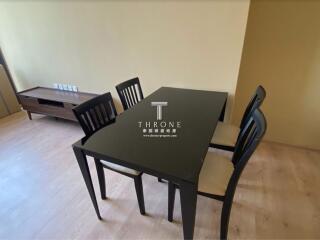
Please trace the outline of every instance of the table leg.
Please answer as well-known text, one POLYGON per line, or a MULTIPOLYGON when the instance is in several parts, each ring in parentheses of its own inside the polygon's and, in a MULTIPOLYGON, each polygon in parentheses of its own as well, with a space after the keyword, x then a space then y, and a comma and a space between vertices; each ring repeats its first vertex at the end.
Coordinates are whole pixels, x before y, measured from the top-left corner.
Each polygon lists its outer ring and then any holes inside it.
POLYGON ((226 101, 224 105, 221 113, 219 118, 220 119, 218 120, 223 122, 224 120, 225 113, 227 101, 226 101))
POLYGON ((32 120, 31 112, 29 111, 27 111, 28 116, 29 120, 32 120))
POLYGON ((97 216, 100 220, 102 219, 100 214, 97 202, 93 185, 91 177, 90 172, 85 154, 78 148, 74 146, 73 149, 79 165, 80 169, 86 185, 89 193, 96 212, 97 216))
POLYGON ((189 183, 183 182, 185 183, 180 184, 180 193, 181 207, 182 215, 183 227, 184 239, 193 239, 196 212, 197 194, 197 189, 196 185, 189 183))

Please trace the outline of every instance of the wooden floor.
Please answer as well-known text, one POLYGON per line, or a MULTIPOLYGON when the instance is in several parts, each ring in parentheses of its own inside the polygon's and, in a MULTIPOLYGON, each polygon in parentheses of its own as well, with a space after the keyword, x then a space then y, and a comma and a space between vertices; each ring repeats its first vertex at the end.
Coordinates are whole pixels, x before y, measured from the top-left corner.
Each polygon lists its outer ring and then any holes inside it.
MULTIPOLYGON (((182 239, 182 233, 179 194, 177 196, 173 223, 167 222, 167 184, 159 183, 153 176, 143 175, 143 179, 147 216, 140 215, 135 194, 133 180, 106 170, 108 201, 97 198, 104 221, 97 219, 89 196, 70 145, 84 135, 79 126, 70 122, 47 117, 35 116, 35 120, 29 121, 25 113, 21 112, 0 120, 0 239, 182 239)), ((236 193, 231 216, 229 235, 231 239, 294 239, 320 238, 320 152, 290 147, 278 144, 262 143, 248 164, 241 178, 236 193)), ((218 238, 221 203, 199 196, 197 206, 195 239, 209 239, 218 238)), ((97 187, 97 179, 93 163, 91 166, 94 183, 97 187)))

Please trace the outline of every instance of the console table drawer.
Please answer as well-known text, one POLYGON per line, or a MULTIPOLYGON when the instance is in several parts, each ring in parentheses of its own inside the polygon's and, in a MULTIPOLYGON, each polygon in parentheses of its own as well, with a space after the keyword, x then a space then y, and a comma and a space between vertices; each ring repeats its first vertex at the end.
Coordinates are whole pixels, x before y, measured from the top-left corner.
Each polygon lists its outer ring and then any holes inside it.
POLYGON ((34 106, 38 105, 38 100, 34 98, 25 96, 19 96, 20 101, 23 107, 24 106, 34 106))
POLYGON ((57 117, 63 118, 71 120, 76 120, 73 113, 71 109, 67 109, 59 107, 52 106, 46 105, 39 105, 35 106, 27 106, 26 105, 25 110, 31 111, 30 112, 43 114, 52 116, 57 117))
POLYGON ((77 106, 76 104, 66 103, 64 103, 64 107, 67 109, 73 110, 72 109, 77 106))

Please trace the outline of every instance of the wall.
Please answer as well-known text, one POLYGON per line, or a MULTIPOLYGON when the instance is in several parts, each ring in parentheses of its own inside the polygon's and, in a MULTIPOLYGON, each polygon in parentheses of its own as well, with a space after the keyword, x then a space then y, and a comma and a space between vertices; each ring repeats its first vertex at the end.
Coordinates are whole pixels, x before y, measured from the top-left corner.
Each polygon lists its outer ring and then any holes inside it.
POLYGON ((266 139, 273 141, 316 149, 320 149, 320 37, 320 1, 261 1, 252 0, 250 7, 245 40, 236 94, 236 100, 233 115, 233 122, 239 122, 249 98, 258 84, 262 84, 266 88, 267 97, 262 108, 266 115, 268 122, 268 128, 266 139))
POLYGON ((14 89, 13 89, 6 72, 4 66, 0 64, 0 118, 16 112, 21 111, 21 108, 19 104, 15 95, 14 89))
POLYGON ((0 43, 18 89, 21 90, 38 85, 51 87, 54 82, 78 84, 80 90, 84 91, 100 93, 111 90, 114 97, 116 97, 114 86, 118 83, 136 76, 140 77, 145 95, 149 94, 161 86, 166 86, 227 91, 231 94, 230 104, 235 91, 250 0, 226 1, 158 1, 73 1, 13 2, 0 2, 0 43))

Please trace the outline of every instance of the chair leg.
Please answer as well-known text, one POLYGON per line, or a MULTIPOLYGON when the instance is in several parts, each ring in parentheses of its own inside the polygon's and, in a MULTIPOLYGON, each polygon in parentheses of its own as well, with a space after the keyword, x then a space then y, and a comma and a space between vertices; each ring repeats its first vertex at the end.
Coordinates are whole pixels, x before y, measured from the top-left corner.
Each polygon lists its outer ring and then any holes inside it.
POLYGON ((175 185, 171 182, 169 180, 168 187, 168 221, 171 222, 173 221, 173 213, 174 209, 175 195, 176 189, 175 185))
POLYGON ((103 166, 100 161, 101 160, 94 158, 98 177, 98 179, 100 188, 101 198, 105 200, 106 198, 106 193, 105 176, 103 166))
POLYGON ((144 199, 143 190, 142 179, 141 175, 139 175, 134 177, 135 188, 137 196, 140 212, 143 216, 145 214, 145 210, 144 199))
POLYGON ((220 232, 220 239, 222 240, 226 240, 227 238, 228 232, 228 228, 230 216, 232 204, 233 199, 232 196, 230 201, 230 199, 226 199, 224 200, 221 215, 220 232))
POLYGON ((158 182, 162 182, 162 179, 158 177, 158 182))

